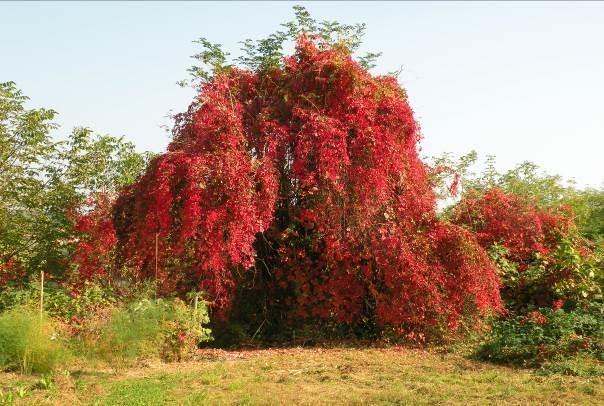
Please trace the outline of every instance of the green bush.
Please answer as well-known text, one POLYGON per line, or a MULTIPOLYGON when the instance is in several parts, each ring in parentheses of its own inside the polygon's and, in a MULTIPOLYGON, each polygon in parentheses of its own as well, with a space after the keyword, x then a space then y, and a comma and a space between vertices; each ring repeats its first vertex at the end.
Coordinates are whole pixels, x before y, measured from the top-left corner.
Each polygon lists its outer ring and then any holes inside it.
POLYGON ((0 312, 4 312, 16 307, 34 305, 39 299, 40 295, 38 282, 31 282, 33 283, 13 284, 8 284, 3 286, 0 290, 0 312))
POLYGON ((179 299, 142 299, 137 301, 115 308, 109 314, 105 324, 101 324, 89 338, 88 343, 94 347, 95 351, 101 358, 109 361, 127 363, 141 359, 154 358, 160 358, 167 361, 180 360, 187 358, 192 354, 200 342, 210 340, 210 330, 203 327, 209 320, 205 302, 200 302, 196 311, 179 299))
POLYGON ((570 360, 576 357, 586 357, 592 359, 597 364, 604 360, 604 305, 596 303, 587 307, 579 308, 569 312, 563 310, 543 309, 533 311, 521 316, 510 317, 495 321, 491 332, 487 340, 478 350, 476 354, 480 359, 501 363, 515 364, 530 367, 541 367, 546 365, 562 367, 561 361, 570 360))
POLYGON ((604 376, 604 363, 588 355, 578 355, 572 358, 548 361, 543 364, 537 372, 540 375, 564 375, 585 377, 596 376, 604 376))
POLYGON ((16 370, 24 373, 39 372, 43 373, 52 371, 66 354, 65 348, 57 326, 47 315, 41 315, 37 312, 27 307, 17 307, 0 314, 0 370, 16 370))
MULTIPOLYGON (((44 309, 50 317, 58 319, 77 327, 78 319, 84 319, 100 308, 106 308, 116 302, 116 295, 110 288, 91 282, 84 282, 76 294, 67 288, 54 282, 49 282, 45 284, 44 297, 44 309)), ((38 305, 40 298, 40 284, 38 279, 34 278, 29 282, 19 286, 4 286, 0 291, 0 311, 7 310, 17 306, 28 306, 33 307, 38 305)))
MULTIPOLYGON (((154 300, 147 299, 154 294, 154 285, 142 285, 130 291, 128 297, 119 297, 110 289, 94 283, 84 283, 76 294, 57 284, 50 283, 45 286, 44 298, 45 322, 49 325, 61 324, 69 340, 66 343, 73 354, 89 360, 98 359, 109 361, 113 363, 120 361, 126 363, 145 358, 159 358, 168 361, 185 359, 191 355, 199 343, 210 339, 210 331, 202 326, 209 323, 206 302, 199 301, 197 308, 185 304, 182 300, 166 298, 154 300)), ((33 281, 18 287, 5 286, 0 292, 0 312, 4 310, 6 315, 16 315, 23 309, 32 309, 39 304, 39 281, 33 281)), ((37 312, 33 317, 32 323, 40 320, 37 312)), ((30 318, 30 311, 20 323, 30 318)), ((12 342, 14 338, 6 338, 12 342)))
POLYGON ((566 308, 583 305, 595 301, 602 301, 604 284, 604 251, 596 246, 589 253, 581 254, 581 248, 577 242, 570 239, 562 239, 548 258, 534 252, 532 261, 525 270, 520 270, 518 264, 507 259, 509 252, 504 246, 496 243, 489 248, 489 255, 500 271, 499 275, 502 285, 501 293, 507 308, 516 311, 524 311, 532 306, 544 306, 549 302, 561 298, 566 304, 566 308))

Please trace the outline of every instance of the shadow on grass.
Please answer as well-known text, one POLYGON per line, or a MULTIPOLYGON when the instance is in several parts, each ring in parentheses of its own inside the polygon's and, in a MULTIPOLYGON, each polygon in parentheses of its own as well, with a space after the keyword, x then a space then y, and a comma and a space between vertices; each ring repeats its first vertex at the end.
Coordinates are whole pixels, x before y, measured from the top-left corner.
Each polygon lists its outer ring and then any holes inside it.
POLYGON ((70 375, 77 380, 84 378, 108 378, 114 375, 114 373, 106 371, 80 369, 70 370, 70 375))

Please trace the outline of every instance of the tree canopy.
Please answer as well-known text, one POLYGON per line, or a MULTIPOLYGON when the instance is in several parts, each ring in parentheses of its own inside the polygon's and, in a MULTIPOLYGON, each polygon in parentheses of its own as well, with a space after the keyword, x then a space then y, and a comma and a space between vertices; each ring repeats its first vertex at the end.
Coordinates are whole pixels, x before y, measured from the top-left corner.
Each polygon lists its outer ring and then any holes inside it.
POLYGON ((439 219, 426 167, 417 154, 420 132, 405 92, 392 76, 374 76, 352 55, 364 27, 332 25, 308 20, 302 9, 297 9, 297 22, 286 25, 289 29, 257 42, 244 41, 245 55, 238 65, 228 64, 220 47, 203 40, 204 51, 196 57, 210 67, 208 71, 194 68, 193 74, 200 79, 199 94, 187 112, 178 116, 169 150, 153 159, 142 178, 121 193, 113 212, 119 266, 126 266, 141 278, 153 277, 157 270, 162 291, 205 290, 218 317, 228 317, 235 299, 238 313, 248 311, 273 323, 281 319, 293 324, 309 320, 394 329, 400 333, 444 326, 455 330, 462 316, 501 309, 496 268, 470 232, 439 219), (284 39, 296 37, 295 50, 289 57, 280 53, 284 39), (253 298, 255 308, 241 301, 241 297, 253 298))
POLYGON ((12 81, 0 85, 0 284, 44 270, 51 276, 58 277, 70 267, 70 258, 77 236, 73 229, 75 213, 79 210, 87 210, 87 200, 101 193, 114 193, 124 185, 133 182, 145 166, 149 156, 135 152, 134 145, 116 137, 96 135, 88 128, 75 128, 64 141, 55 141, 51 132, 59 128, 54 121, 57 113, 49 108, 30 109, 26 107, 27 99, 12 81))

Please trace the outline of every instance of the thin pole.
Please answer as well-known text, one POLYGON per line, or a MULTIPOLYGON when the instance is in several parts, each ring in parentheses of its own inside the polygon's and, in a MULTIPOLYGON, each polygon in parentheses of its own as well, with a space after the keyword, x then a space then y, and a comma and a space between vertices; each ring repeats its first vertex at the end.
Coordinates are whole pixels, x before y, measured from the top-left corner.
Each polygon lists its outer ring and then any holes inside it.
POLYGON ((40 274, 41 274, 40 291, 40 318, 42 318, 43 313, 44 293, 44 271, 41 271, 40 274))
POLYGON ((196 324, 197 322, 197 318, 198 300, 198 295, 196 292, 194 299, 194 305, 193 320, 196 324))
POLYGON ((159 233, 156 233, 155 238, 155 299, 157 299, 158 281, 158 239, 159 233))

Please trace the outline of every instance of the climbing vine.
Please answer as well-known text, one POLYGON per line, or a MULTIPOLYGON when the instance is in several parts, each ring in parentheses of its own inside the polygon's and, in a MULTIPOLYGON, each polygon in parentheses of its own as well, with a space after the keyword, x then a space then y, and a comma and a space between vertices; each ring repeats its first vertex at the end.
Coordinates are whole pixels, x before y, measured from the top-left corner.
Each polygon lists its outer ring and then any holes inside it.
POLYGON ((354 60, 348 47, 330 45, 321 36, 302 33, 298 37, 294 54, 283 58, 282 63, 251 70, 228 66, 201 83, 198 96, 187 112, 177 117, 173 140, 166 153, 155 157, 142 178, 120 194, 113 212, 120 264, 132 268, 140 278, 151 277, 155 271, 155 237, 159 239, 159 277, 163 291, 184 291, 193 288, 206 291, 217 316, 228 316, 235 293, 244 282, 257 281, 270 305, 277 302, 289 322, 312 319, 354 325, 372 319, 378 327, 391 327, 402 332, 417 327, 445 325, 454 330, 467 308, 482 312, 501 308, 496 269, 471 233, 436 218, 435 197, 427 178, 427 169, 418 156, 419 130, 405 92, 391 76, 373 76, 354 60))

